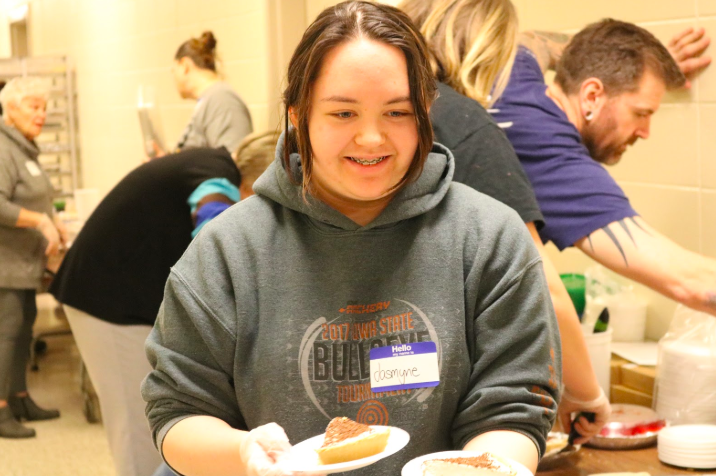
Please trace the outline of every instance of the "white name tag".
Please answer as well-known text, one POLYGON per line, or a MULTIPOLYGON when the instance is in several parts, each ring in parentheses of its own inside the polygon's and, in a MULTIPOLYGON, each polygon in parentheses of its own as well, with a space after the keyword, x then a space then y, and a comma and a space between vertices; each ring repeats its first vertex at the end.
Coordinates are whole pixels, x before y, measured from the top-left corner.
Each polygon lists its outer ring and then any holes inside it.
POLYGON ((439 385, 439 373, 436 344, 432 342, 418 342, 370 349, 370 368, 371 390, 375 393, 390 391, 431 387, 439 385))
POLYGON ((36 163, 32 161, 27 161, 25 162, 28 172, 32 175, 30 176, 36 177, 42 175, 42 171, 36 163))

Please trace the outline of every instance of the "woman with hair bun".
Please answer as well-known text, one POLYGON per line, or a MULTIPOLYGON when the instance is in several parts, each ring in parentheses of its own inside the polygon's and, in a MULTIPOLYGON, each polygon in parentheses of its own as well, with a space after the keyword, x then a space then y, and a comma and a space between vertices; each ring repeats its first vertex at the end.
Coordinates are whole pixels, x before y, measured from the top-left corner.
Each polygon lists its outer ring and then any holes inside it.
MULTIPOLYGON (((253 131, 251 118, 248 108, 231 86, 222 80, 217 72, 216 39, 211 31, 206 31, 198 38, 192 38, 184 42, 177 50, 172 71, 179 94, 183 99, 195 99, 197 103, 189 123, 182 134, 176 146, 176 151, 189 148, 204 147, 214 148, 224 146, 230 151, 235 151, 243 138, 253 131)), ((162 151, 158 151, 158 155, 164 155, 162 151)))

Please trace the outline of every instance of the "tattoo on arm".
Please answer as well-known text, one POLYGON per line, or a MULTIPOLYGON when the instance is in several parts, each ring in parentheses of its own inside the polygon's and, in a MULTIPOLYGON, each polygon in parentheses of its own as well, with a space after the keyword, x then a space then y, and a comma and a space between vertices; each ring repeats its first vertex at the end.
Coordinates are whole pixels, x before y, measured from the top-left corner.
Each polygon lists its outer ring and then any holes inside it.
MULTIPOLYGON (((624 265, 629 266, 627 258, 623 247, 613 230, 608 225, 600 229, 610 238, 620 253, 624 261, 624 265)), ((638 247, 636 242, 628 226, 627 220, 631 221, 635 225, 643 231, 651 236, 646 230, 635 221, 634 217, 628 217, 617 222, 630 238, 635 248, 638 247)), ((591 239, 591 235, 588 235, 587 238, 592 251, 594 254, 594 247, 591 239)), ((714 294, 714 304, 716 307, 716 294, 714 294)))
POLYGON ((530 31, 521 33, 520 40, 521 44, 531 50, 534 54, 543 72, 549 69, 554 69, 558 62, 566 45, 571 39, 571 35, 561 33, 536 31, 530 31))
POLYGON ((608 225, 602 228, 602 229, 613 242, 621 254, 626 266, 628 267, 628 261, 626 257, 625 253, 619 241, 616 236, 608 225))
POLYGON ((565 44, 569 42, 571 38, 571 35, 565 33, 553 32, 537 31, 533 31, 534 34, 538 36, 543 38, 544 40, 548 40, 552 42, 557 43, 565 44))
POLYGON ((625 220, 621 220, 618 222, 619 224, 627 234, 635 246, 636 246, 636 243, 629 229, 625 220))
POLYGON ((652 236, 651 233, 650 233, 639 224, 635 219, 635 217, 628 217, 628 221, 629 219, 631 222, 645 233, 650 236, 652 236))

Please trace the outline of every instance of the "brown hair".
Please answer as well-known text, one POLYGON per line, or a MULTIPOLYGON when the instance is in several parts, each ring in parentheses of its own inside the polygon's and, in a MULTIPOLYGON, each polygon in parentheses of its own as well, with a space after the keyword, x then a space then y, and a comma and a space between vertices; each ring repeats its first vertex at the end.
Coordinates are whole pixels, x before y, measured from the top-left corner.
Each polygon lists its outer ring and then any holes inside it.
POLYGON ((198 38, 192 38, 184 42, 178 49, 175 55, 175 60, 179 60, 185 57, 190 58, 197 67, 203 69, 207 69, 216 72, 216 57, 215 50, 217 42, 211 31, 206 31, 198 38))
MULTIPOLYGON (((308 189, 312 175, 312 148, 308 131, 308 119, 310 114, 311 90, 321 70, 322 60, 330 50, 343 43, 354 39, 365 38, 386 44, 400 49, 406 57, 411 100, 419 138, 414 158, 404 178, 396 185, 396 189, 417 178, 432 147, 433 134, 429 116, 429 108, 436 95, 437 87, 429 66, 427 46, 418 30, 406 14, 391 6, 362 1, 347 1, 325 9, 306 30, 289 63, 286 88, 283 96, 285 107, 285 122, 286 130, 283 159, 286 169, 290 171, 290 154, 297 151, 302 161, 302 184, 305 193, 308 189), (289 108, 293 108, 297 118, 296 129, 289 129, 289 108)), ((293 181, 293 173, 288 175, 293 181)))
POLYGON ((241 174, 242 182, 246 181, 252 183, 261 175, 274 159, 276 146, 279 136, 279 132, 275 131, 264 131, 250 134, 243 139, 234 154, 234 160, 241 174))
POLYGON ((591 24, 575 35, 565 49, 556 69, 555 81, 566 94, 577 94, 584 80, 594 77, 600 80, 608 94, 617 94, 636 90, 646 68, 662 79, 668 89, 678 88, 684 84, 685 78, 672 56, 659 40, 646 30, 633 24, 611 19, 604 20, 591 24))
POLYGON ((418 25, 430 48, 432 69, 438 80, 444 82, 460 93, 474 99, 486 107, 495 102, 503 92, 507 84, 517 50, 518 20, 516 11, 510 0, 405 0, 398 5, 418 25))

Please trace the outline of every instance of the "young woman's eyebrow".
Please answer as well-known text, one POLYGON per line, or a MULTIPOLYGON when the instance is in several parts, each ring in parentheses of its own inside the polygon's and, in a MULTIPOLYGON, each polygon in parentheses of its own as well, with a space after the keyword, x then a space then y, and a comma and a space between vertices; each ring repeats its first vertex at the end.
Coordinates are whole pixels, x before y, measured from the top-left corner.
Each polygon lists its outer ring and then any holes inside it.
POLYGON ((321 102, 339 102, 351 103, 355 103, 359 102, 355 99, 347 97, 334 95, 335 96, 331 96, 321 99, 321 102))
MULTIPOLYGON (((334 95, 321 99, 321 102, 334 102, 355 103, 359 103, 356 99, 343 96, 334 95)), ((410 96, 400 96, 402 97, 397 97, 386 102, 385 104, 388 105, 405 102, 410 102, 410 96)))

